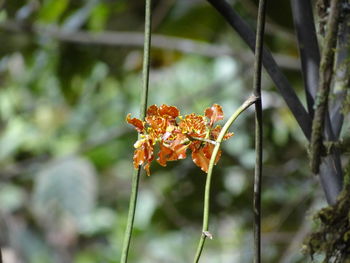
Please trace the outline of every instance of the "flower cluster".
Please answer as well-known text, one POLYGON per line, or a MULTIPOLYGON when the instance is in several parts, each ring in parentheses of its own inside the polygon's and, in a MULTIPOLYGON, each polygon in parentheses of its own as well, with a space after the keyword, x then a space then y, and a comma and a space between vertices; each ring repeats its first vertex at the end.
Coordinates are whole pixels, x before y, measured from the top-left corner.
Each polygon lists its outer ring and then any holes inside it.
MULTIPOLYGON (((150 106, 147 111, 145 121, 135 118, 131 118, 129 113, 125 119, 129 124, 133 125, 140 135, 139 140, 134 144, 135 150, 133 159, 134 167, 137 168, 142 164, 148 175, 150 175, 150 165, 154 158, 155 145, 159 143, 159 149, 157 161, 160 165, 165 166, 168 161, 173 161, 186 158, 186 152, 189 148, 192 152, 192 158, 195 164, 201 168, 204 172, 208 172, 209 163, 215 144, 215 142, 221 130, 220 126, 214 126, 215 122, 223 119, 224 116, 221 105, 216 104, 205 110, 205 115, 189 114, 184 117, 180 116, 180 111, 174 106, 169 106, 164 104, 159 107, 155 105, 150 106)), ((233 133, 227 133, 223 139, 227 139, 233 135, 233 133)), ((218 153, 215 164, 218 162, 221 152, 218 153)))

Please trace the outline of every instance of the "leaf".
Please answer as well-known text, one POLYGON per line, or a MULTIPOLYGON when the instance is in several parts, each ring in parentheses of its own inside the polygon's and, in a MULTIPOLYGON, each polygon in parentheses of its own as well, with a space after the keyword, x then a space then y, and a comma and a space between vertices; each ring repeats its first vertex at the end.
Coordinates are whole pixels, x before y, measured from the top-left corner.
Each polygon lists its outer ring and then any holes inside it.
POLYGON ((209 126, 212 127, 214 123, 218 121, 223 119, 224 117, 223 111, 221 106, 217 104, 213 104, 213 106, 205 110, 205 116, 209 118, 210 119, 210 123, 209 126))

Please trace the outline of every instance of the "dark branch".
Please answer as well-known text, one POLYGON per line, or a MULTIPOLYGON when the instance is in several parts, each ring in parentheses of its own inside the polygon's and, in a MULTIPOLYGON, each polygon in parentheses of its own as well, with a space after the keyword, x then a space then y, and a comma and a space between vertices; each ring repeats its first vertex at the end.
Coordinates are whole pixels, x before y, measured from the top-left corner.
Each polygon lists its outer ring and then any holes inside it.
POLYGON ((297 35, 299 49, 301 60, 302 70, 304 82, 304 86, 306 94, 307 104, 310 115, 312 118, 314 112, 313 108, 318 86, 319 76, 319 72, 320 56, 314 21, 311 3, 310 4, 310 0, 292 0, 291 2, 294 24, 297 35))
MULTIPOLYGON (((276 63, 268 49, 264 48, 263 53, 263 65, 283 97, 306 137, 309 139, 311 135, 311 119, 307 112, 294 91, 286 78, 276 63)), ((225 0, 207 0, 227 21, 232 27, 241 37, 247 44, 253 51, 255 47, 255 34, 249 26, 235 11, 225 0)))

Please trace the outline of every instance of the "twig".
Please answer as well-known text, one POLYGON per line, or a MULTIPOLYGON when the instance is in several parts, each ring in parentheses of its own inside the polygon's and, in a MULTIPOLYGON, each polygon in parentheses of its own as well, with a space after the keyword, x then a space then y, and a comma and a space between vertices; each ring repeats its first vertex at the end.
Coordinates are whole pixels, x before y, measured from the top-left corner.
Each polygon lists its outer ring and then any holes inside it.
MULTIPOLYGON (((310 117, 293 89, 279 67, 276 63, 270 52, 267 48, 263 48, 263 65, 278 89, 298 123, 302 130, 305 136, 309 139, 311 135, 311 129, 312 121, 310 117)), ((244 40, 251 50, 254 50, 255 46, 255 34, 249 26, 235 11, 225 0, 207 0, 226 20, 232 27, 240 36, 244 40)))
MULTIPOLYGON (((144 46, 143 69, 143 76, 142 91, 140 107, 140 118, 143 119, 145 118, 147 109, 148 93, 149 80, 150 58, 151 31, 151 0, 146 0, 145 11, 145 33, 144 46)), ((128 259, 128 255, 133 227, 134 220, 137 200, 138 189, 141 171, 140 166, 133 172, 132 183, 132 187, 130 199, 128 216, 126 229, 124 237, 123 247, 121 257, 121 263, 126 263, 128 259)))
MULTIPOLYGON (((114 31, 92 32, 83 30, 71 31, 67 31, 54 26, 45 26, 38 24, 29 25, 16 22, 8 19, 7 21, 0 23, 0 28, 12 32, 18 32, 33 33, 42 36, 47 36, 56 39, 60 41, 88 45, 118 46, 138 47, 143 45, 144 34, 140 32, 122 32, 114 31)), ((178 51, 178 52, 195 54, 213 58, 220 56, 232 56, 249 64, 252 56, 248 52, 234 51, 229 46, 209 43, 207 42, 184 38, 170 36, 157 34, 152 34, 152 47, 161 49, 178 51)), ((293 70, 299 70, 300 66, 297 58, 283 54, 274 54, 274 58, 281 67, 293 70)))
POLYGON ((336 45, 340 10, 340 0, 331 0, 330 12, 327 24, 327 31, 324 42, 324 49, 322 53, 320 68, 319 89, 318 93, 317 93, 315 114, 312 125, 312 132, 310 146, 310 159, 311 169, 314 174, 318 174, 320 165, 323 142, 323 134, 328 104, 328 100, 333 73, 334 55, 334 49, 336 45))
POLYGON ((216 144, 213 150, 211 158, 209 164, 207 175, 205 188, 204 205, 203 219, 202 232, 198 245, 196 253, 194 260, 195 263, 198 263, 202 252, 205 241, 207 237, 212 238, 211 234, 208 230, 209 222, 210 191, 212 174, 215 161, 222 141, 225 135, 232 124, 242 112, 243 112, 250 106, 256 102, 258 98, 253 95, 247 99, 231 116, 225 124, 222 129, 216 141, 216 144))
POLYGON ((262 114, 261 82, 262 64, 263 41, 265 24, 266 10, 266 4, 267 0, 260 0, 259 3, 257 23, 256 41, 255 48, 254 78, 254 87, 253 94, 258 98, 255 104, 255 150, 256 154, 254 178, 253 212, 254 214, 254 263, 261 263, 261 191, 262 169, 263 147, 263 137, 262 114))

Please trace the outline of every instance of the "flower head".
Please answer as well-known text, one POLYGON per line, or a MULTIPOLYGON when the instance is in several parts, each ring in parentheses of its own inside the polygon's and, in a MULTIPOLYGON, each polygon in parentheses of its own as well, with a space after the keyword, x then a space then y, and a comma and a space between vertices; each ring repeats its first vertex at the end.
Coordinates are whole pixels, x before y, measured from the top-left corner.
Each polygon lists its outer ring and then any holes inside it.
MULTIPOLYGON (((185 118, 180 117, 180 111, 174 106, 169 106, 164 104, 159 107, 156 105, 151 105, 148 109, 145 121, 135 118, 131 118, 129 113, 125 119, 129 124, 133 125, 141 136, 138 141, 134 144, 135 150, 133 159, 135 169, 142 165, 149 176, 150 174, 150 165, 154 158, 154 149, 156 144, 159 143, 159 150, 156 161, 162 166, 166 166, 167 162, 186 158, 187 148, 192 151, 192 158, 195 164, 201 168, 204 172, 208 172, 209 163, 214 147, 214 142, 217 138, 222 128, 218 125, 213 129, 214 123, 224 118, 224 114, 220 105, 216 104, 205 110, 205 115, 198 115, 193 113, 185 116, 185 118)), ((233 133, 227 133, 223 139, 227 139, 233 135, 233 133)), ((221 152, 216 156, 215 165, 220 158, 221 152)))

